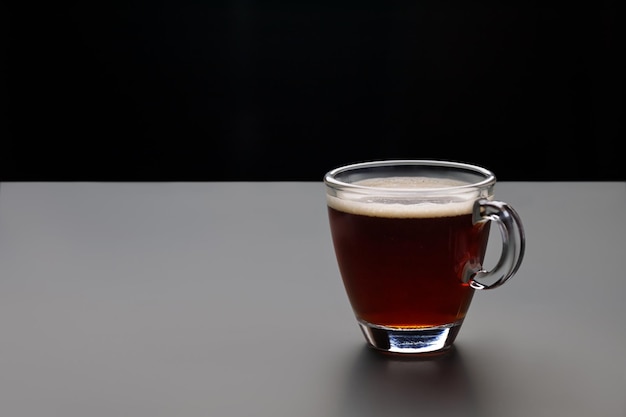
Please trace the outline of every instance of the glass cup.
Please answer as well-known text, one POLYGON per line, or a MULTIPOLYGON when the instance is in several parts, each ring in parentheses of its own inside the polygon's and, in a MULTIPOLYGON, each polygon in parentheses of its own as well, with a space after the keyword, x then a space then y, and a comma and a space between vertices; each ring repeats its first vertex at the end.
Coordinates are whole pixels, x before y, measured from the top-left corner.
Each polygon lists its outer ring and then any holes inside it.
POLYGON ((525 237, 520 217, 510 205, 493 198, 496 175, 484 168, 459 162, 428 160, 385 160, 353 164, 331 170, 324 177, 330 229, 339 269, 347 295, 359 325, 369 345, 383 351, 401 353, 442 353, 451 347, 465 318, 475 290, 493 289, 503 284, 517 272, 524 255, 525 237), (496 265, 488 271, 483 267, 492 221, 499 227, 502 249, 496 265))

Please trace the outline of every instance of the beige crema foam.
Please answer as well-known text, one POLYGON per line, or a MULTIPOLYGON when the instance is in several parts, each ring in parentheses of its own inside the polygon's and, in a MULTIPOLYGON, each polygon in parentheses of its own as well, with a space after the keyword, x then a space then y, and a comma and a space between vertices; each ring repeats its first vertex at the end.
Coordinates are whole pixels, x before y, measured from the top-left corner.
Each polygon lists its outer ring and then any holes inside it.
MULTIPOLYGON (((365 196, 361 194, 346 192, 340 197, 327 195, 327 202, 328 206, 340 211, 361 215, 390 218, 419 218, 448 217, 471 213, 473 208, 473 204, 477 197, 477 191, 469 191, 461 194, 455 194, 453 198, 440 197, 430 200, 411 199, 407 201, 395 203, 390 199, 386 199, 385 203, 376 201, 384 199, 384 195, 379 198, 375 196, 365 196)), ((468 185, 467 183, 455 180, 424 177, 390 177, 386 178, 376 178, 359 181, 353 184, 363 186, 390 189, 404 189, 427 190, 468 185)))

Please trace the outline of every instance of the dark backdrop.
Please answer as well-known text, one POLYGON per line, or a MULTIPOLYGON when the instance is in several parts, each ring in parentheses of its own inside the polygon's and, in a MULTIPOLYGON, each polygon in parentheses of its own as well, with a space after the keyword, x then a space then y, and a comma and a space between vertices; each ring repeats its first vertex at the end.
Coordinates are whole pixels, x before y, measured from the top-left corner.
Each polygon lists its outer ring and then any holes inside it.
POLYGON ((287 2, 236 0, 220 2, 206 1, 97 3, 83 2, 12 7, 5 10, 6 49, 2 140, 0 180, 321 180, 324 171, 343 163, 382 158, 444 158, 481 164, 494 170, 501 180, 626 180, 621 144, 624 136, 622 16, 616 2, 572 3, 564 5, 473 1, 383 1, 287 2))

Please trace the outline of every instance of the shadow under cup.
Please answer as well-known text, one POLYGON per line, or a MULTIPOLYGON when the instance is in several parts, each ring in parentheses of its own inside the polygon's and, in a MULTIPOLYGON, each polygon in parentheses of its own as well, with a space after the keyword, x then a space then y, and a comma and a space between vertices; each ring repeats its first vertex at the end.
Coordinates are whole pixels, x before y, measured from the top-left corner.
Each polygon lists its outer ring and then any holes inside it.
POLYGON ((494 174, 484 168, 453 162, 412 160, 408 161, 380 161, 355 164, 335 169, 326 174, 325 179, 329 221, 337 262, 352 309, 367 341, 372 347, 385 351, 403 353, 426 353, 443 352, 452 346, 469 308, 475 290, 496 288, 515 273, 523 257, 524 237, 519 217, 511 207, 493 199, 493 190, 496 180, 494 174), (499 264, 490 272, 482 268, 492 221, 496 222, 501 230, 503 249, 499 264))

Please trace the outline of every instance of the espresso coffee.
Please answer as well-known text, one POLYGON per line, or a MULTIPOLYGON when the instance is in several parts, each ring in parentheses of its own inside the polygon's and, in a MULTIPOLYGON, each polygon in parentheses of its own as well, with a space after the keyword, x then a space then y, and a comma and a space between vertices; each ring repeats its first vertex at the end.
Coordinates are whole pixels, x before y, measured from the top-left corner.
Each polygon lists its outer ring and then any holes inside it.
MULTIPOLYGON (((463 279, 464 270, 469 265, 482 265, 489 234, 489 222, 472 223, 472 208, 476 197, 460 195, 446 202, 425 200, 415 201, 382 201, 358 195, 349 198, 327 197, 329 219, 334 247, 342 279, 352 307, 359 321, 374 325, 400 329, 416 329, 459 324, 465 319, 474 291, 463 279)), ((370 179, 353 184, 371 187, 431 189, 462 185, 456 181, 427 178, 402 177, 370 179)))
POLYGON ((402 354, 440 354, 450 350, 461 328, 475 291, 487 291, 498 287, 517 273, 525 253, 525 233, 520 217, 510 204, 494 198, 495 174, 486 168, 461 162, 434 160, 380 160, 348 164, 328 171, 324 177, 329 223, 337 261, 346 292, 364 337, 369 346, 381 351, 402 354), (500 256, 492 269, 483 268, 492 223, 497 225, 500 235, 500 256))

